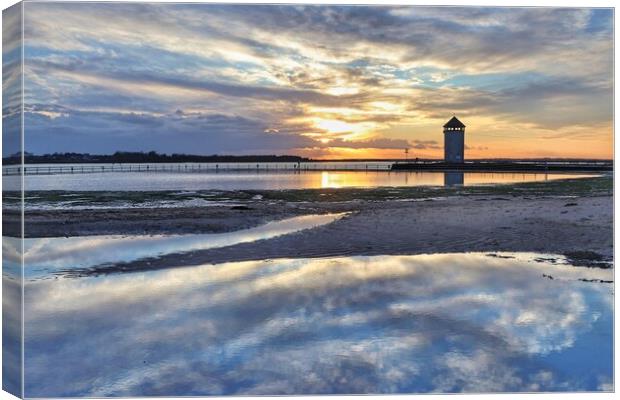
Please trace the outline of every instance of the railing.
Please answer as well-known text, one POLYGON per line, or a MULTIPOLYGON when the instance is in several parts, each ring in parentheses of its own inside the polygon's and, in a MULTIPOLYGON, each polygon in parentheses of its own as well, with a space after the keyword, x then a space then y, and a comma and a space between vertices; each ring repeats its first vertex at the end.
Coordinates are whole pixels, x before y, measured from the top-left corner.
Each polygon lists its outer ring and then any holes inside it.
POLYGON ((607 161, 597 162, 584 161, 568 162, 515 161, 477 161, 461 163, 451 163, 440 161, 435 162, 428 162, 396 163, 390 168, 394 171, 465 171, 474 172, 487 171, 502 172, 521 171, 526 172, 530 171, 563 172, 594 172, 613 171, 613 163, 607 161))
MULTIPOLYGON (((379 171, 402 170, 430 170, 435 167, 442 168, 444 163, 440 161, 422 161, 418 162, 397 162, 393 164, 389 162, 382 163, 372 162, 317 162, 295 163, 206 163, 126 164, 76 164, 50 165, 2 166, 2 176, 35 175, 48 175, 69 174, 146 172, 205 173, 254 171, 259 172, 273 172, 334 171, 379 171)), ((485 169, 493 169, 505 164, 538 167, 551 170, 558 169, 584 169, 612 170, 613 164, 609 162, 550 162, 546 163, 529 161, 511 162, 506 163, 481 161, 482 162, 466 162, 462 167, 471 167, 475 166, 485 169)))
POLYGON ((75 174, 124 172, 188 172, 198 173, 202 172, 251 171, 263 172, 288 171, 389 171, 392 164, 354 163, 297 163, 246 163, 242 164, 234 163, 221 163, 219 164, 121 164, 99 165, 49 165, 39 166, 35 165, 23 166, 3 166, 2 171, 3 176, 25 175, 42 175, 75 174))

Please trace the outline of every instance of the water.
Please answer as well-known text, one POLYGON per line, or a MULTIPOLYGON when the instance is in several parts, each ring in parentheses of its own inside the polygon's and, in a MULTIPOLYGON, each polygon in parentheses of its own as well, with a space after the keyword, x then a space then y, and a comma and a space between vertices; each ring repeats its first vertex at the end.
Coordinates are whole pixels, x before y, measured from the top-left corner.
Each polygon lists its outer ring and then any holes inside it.
POLYGON ((539 254, 519 253, 491 257, 483 254, 353 257, 318 259, 286 259, 230 263, 87 278, 28 281, 25 286, 25 395, 33 397, 258 394, 474 392, 613 390, 612 284, 582 281, 578 279, 613 279, 613 270, 577 267, 541 260, 539 254))
MULTIPOLYGON (((266 190, 371 187, 478 185, 521 183, 597 176, 585 174, 503 173, 415 172, 400 171, 396 172, 382 171, 303 171, 299 172, 287 171, 225 171, 196 173, 174 172, 122 172, 51 175, 29 175, 25 177, 25 190, 32 191, 60 190, 67 191, 153 191, 176 190, 266 190)), ((19 176, 4 176, 4 180, 9 186, 18 184, 19 176)))
MULTIPOLYGON (((28 279, 51 278, 53 273, 73 269, 82 269, 99 265, 133 261, 144 258, 161 256, 168 254, 202 250, 262 240, 313 228, 333 222, 343 217, 344 213, 337 214, 307 215, 269 222, 261 226, 227 233, 211 234, 165 235, 101 235, 74 237, 24 239, 24 256, 26 268, 23 275, 28 279)), ((3 240, 4 261, 8 270, 19 271, 20 259, 18 249, 19 241, 3 240)))

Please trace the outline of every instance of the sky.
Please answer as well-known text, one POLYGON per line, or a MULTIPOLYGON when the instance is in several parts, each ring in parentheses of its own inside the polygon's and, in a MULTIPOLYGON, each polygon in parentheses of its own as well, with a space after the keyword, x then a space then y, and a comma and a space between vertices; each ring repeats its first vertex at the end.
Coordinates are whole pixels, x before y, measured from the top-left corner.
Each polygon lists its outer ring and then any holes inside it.
POLYGON ((24 92, 26 150, 37 154, 66 151, 105 154, 119 150, 201 154, 292 154, 317 158, 402 158, 409 147, 409 157, 440 158, 444 155, 442 125, 454 115, 466 124, 466 158, 541 157, 612 158, 613 138, 613 10, 607 9, 367 6, 344 6, 87 3, 25 3, 24 92))

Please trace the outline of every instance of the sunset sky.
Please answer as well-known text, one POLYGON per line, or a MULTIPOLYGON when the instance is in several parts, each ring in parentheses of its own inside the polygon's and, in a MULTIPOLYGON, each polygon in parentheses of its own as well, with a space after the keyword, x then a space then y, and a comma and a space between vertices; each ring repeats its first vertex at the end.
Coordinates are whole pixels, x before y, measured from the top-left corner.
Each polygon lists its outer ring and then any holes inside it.
POLYGON ((507 157, 612 157, 613 101, 613 11, 609 9, 272 6, 58 3, 25 3, 25 116, 26 150, 38 154, 59 151, 110 153, 119 150, 203 154, 293 154, 321 158, 404 157, 404 148, 410 148, 409 157, 443 157, 442 125, 455 113, 466 125, 466 158, 507 157))

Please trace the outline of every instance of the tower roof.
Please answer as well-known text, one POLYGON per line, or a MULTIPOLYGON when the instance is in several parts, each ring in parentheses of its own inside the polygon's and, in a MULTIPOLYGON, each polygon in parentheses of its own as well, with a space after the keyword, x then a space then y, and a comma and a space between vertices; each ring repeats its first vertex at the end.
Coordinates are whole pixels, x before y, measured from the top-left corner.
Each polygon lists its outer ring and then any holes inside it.
POLYGON ((453 116, 447 123, 442 126, 445 128, 465 128, 466 126, 455 116, 453 116))

